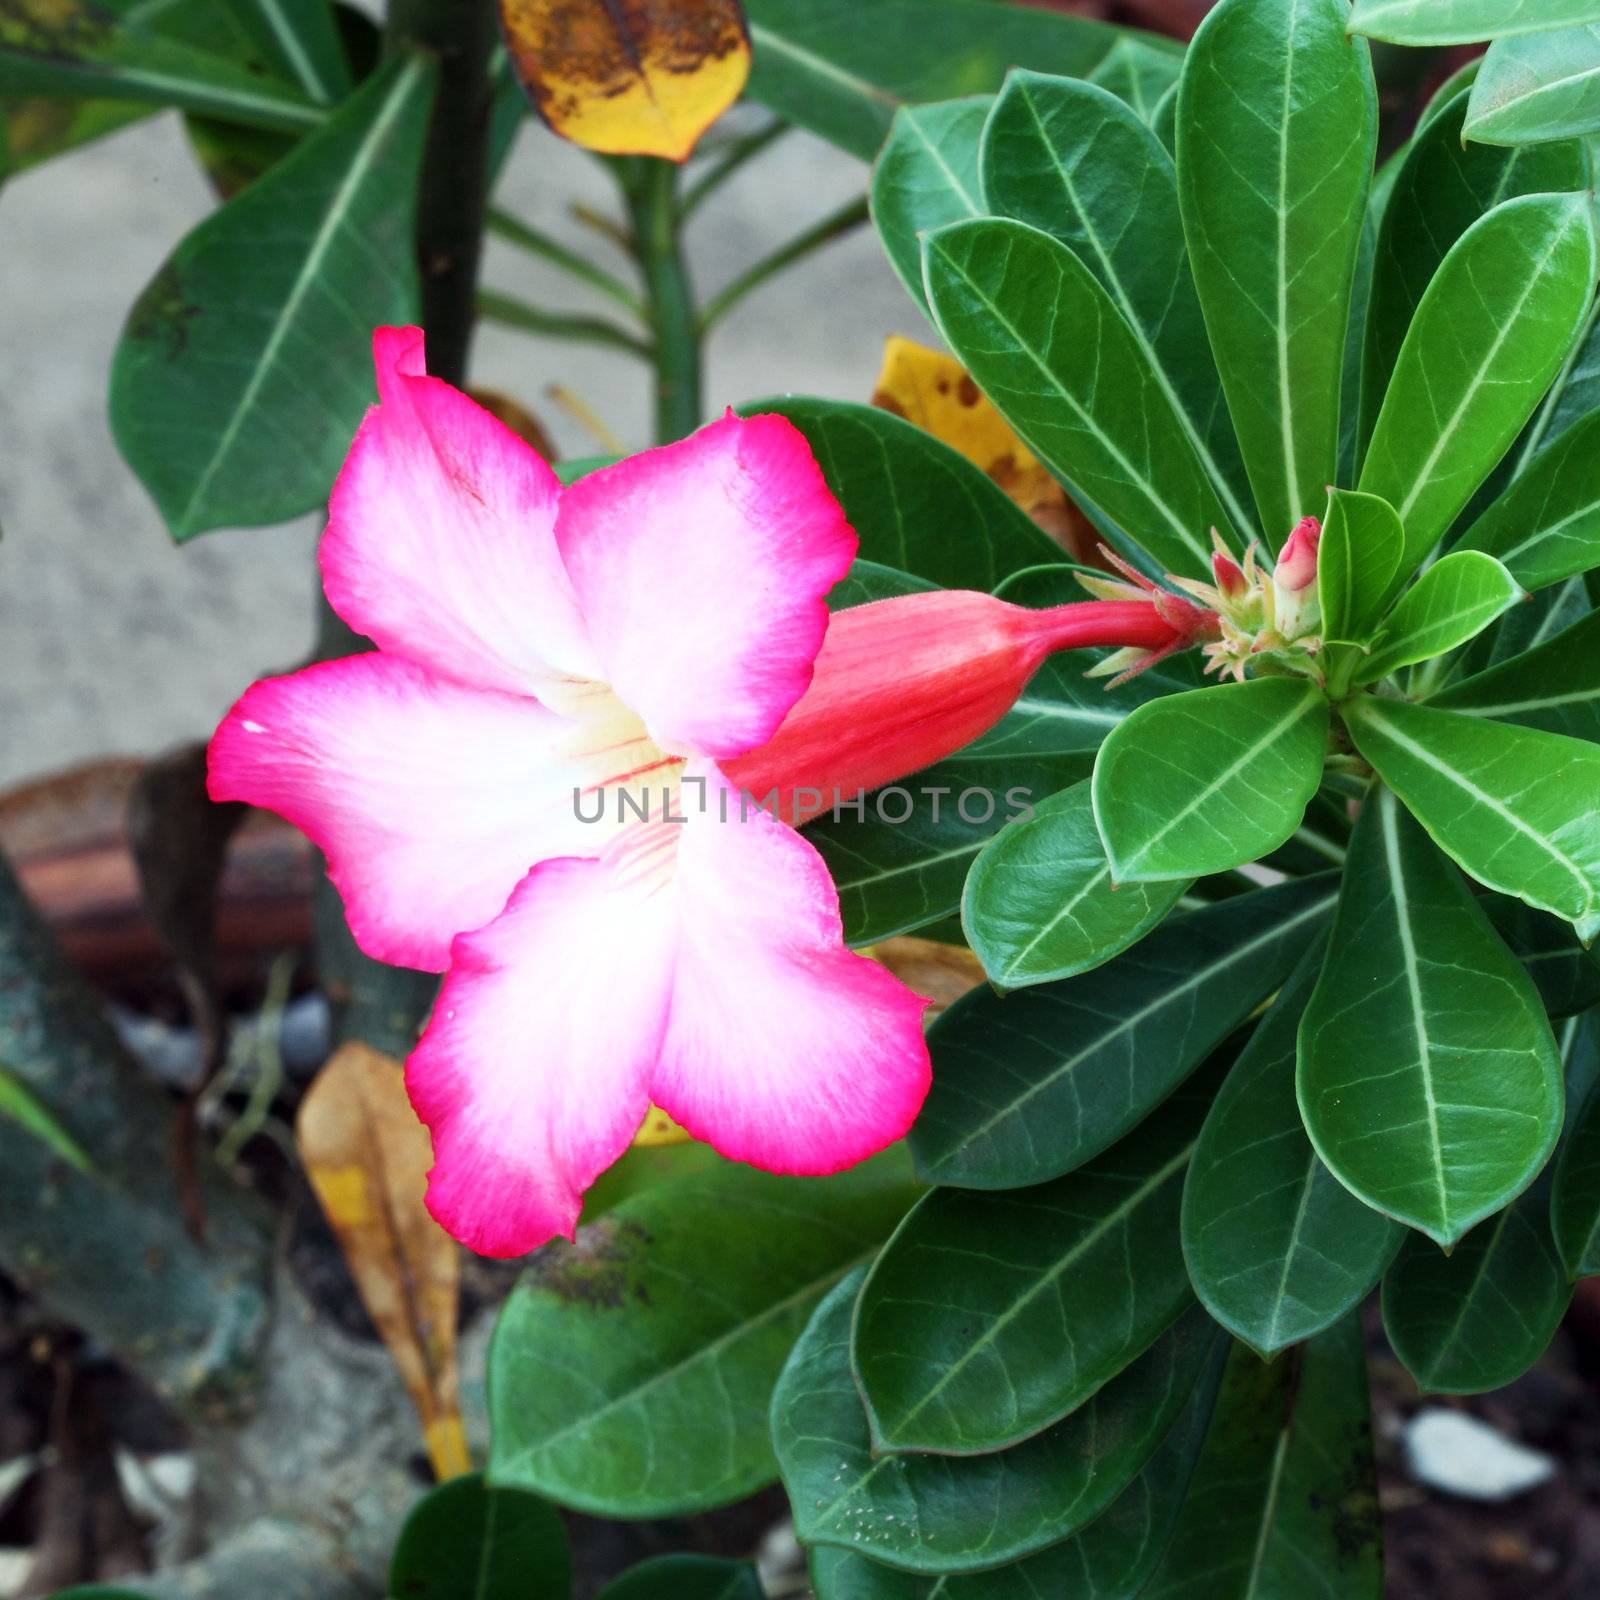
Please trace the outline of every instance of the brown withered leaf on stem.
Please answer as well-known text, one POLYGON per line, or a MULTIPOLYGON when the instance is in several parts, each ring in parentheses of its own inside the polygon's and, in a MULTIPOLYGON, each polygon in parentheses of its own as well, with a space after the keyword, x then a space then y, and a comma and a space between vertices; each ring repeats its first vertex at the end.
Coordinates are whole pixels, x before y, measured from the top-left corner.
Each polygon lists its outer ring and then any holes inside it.
POLYGON ((989 477, 1077 562, 1093 562, 1099 535, 1046 468, 1019 437, 955 358, 900 336, 887 337, 883 361, 871 402, 904 418, 959 452, 989 477))
POLYGON ((982 965, 970 949, 920 937, 905 935, 890 938, 864 950, 888 969, 915 993, 932 1002, 924 1018, 925 1024, 929 1023, 962 996, 987 980, 982 965))
POLYGON ((344 1254, 365 1307, 392 1356, 421 1419, 427 1450, 437 1477, 443 1480, 471 1470, 459 1409, 456 1341, 460 1272, 459 1249, 424 1209, 426 1175, 432 1162, 430 1139, 406 1100, 401 1063, 356 1041, 342 1046, 318 1074, 300 1107, 295 1134, 304 1167, 344 1254))
POLYGON ((543 119, 555 132, 587 148, 604 153, 651 155, 684 161, 703 132, 738 98, 750 70, 750 45, 740 0, 500 0, 501 16, 513 64, 524 87, 543 119))

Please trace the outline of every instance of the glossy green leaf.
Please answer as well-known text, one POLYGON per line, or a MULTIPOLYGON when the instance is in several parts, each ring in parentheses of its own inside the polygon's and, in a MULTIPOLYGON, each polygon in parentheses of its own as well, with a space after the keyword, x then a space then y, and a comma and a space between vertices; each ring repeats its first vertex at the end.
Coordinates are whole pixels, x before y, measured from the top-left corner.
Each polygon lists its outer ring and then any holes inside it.
POLYGON ((1140 1600, 1380 1600, 1383 1590, 1381 1534, 1371 1432, 1364 1343, 1359 1318, 1353 1316, 1270 1365, 1239 1347, 1227 1365, 1214 1416, 1168 1555, 1140 1600))
POLYGON ((237 0, 232 8, 278 73, 319 104, 332 105, 351 90, 350 73, 331 0, 237 0))
POLYGON ((1175 88, 1181 68, 1181 56, 1132 34, 1124 34, 1088 76, 1086 80, 1111 92, 1136 112, 1147 124, 1152 121, 1162 100, 1175 88))
POLYGON ((1482 550, 1497 557, 1526 589, 1535 590, 1600 566, 1600 415, 1599 411, 1565 431, 1555 442, 1542 451, 1463 536, 1458 548, 1482 550))
POLYGON ((1139 708, 1115 728, 1101 745, 1092 780, 1095 817, 1116 881, 1190 879, 1256 860, 1282 845, 1294 832, 1322 780, 1330 712, 1322 691, 1307 679, 1283 677, 1220 685, 1171 696, 1139 708))
POLYGON ((1163 919, 1187 887, 1184 882, 1114 885, 1094 821, 1088 782, 1080 783, 1040 803, 1031 817, 1005 828, 983 849, 966 881, 961 915, 968 940, 994 984, 1007 990, 1072 976, 1098 966, 1130 946, 1163 919))
POLYGON ((1193 1301, 1177 1232, 1185 1169, 1221 1073, 1199 1073, 1122 1142, 1076 1171, 1040 1186, 989 1193, 936 1188, 907 1215, 869 1271, 855 1311, 852 1356, 876 1449, 970 1455, 995 1451, 1032 1436, 1078 1407, 1137 1358, 1193 1301))
POLYGON ((1452 246, 1480 216, 1510 197, 1586 187, 1587 168, 1582 148, 1575 140, 1513 150, 1465 142, 1462 133, 1467 107, 1466 85, 1458 85, 1451 94, 1438 100, 1402 156, 1379 230, 1365 331, 1360 409, 1360 441, 1365 450, 1406 334, 1428 287, 1452 246))
POLYGON ((1361 1200, 1448 1246, 1525 1189, 1553 1148, 1561 1117, 1560 1062, 1533 984, 1496 935, 1460 877, 1387 790, 1377 789, 1365 802, 1352 841, 1327 961, 1303 1019, 1299 1039, 1298 1097, 1306 1129, 1323 1163, 1361 1200))
POLYGON ((1178 177, 1184 229, 1201 305, 1269 548, 1276 548, 1301 516, 1319 513, 1336 474, 1341 377, 1354 274, 1376 146, 1377 106, 1367 46, 1344 36, 1348 12, 1343 0, 1221 0, 1201 23, 1186 57, 1177 107, 1178 177))
POLYGON ((1407 536, 1405 567, 1414 566, 1432 548, 1517 437, 1572 346, 1587 312, 1596 272, 1595 239, 1588 198, 1582 195, 1527 195, 1501 203, 1478 220, 1454 243, 1425 292, 1401 347, 1373 434, 1358 487, 1388 500, 1398 511, 1407 536))
POLYGON ((1600 949, 1583 947, 1569 923, 1502 895, 1485 895, 1479 900, 1499 935, 1518 958, 1539 992, 1541 1004, 1551 1018, 1566 1018, 1600 1005, 1600 949))
POLYGON ((852 1550, 818 1544, 812 1551, 808 1567, 818 1600, 1030 1600, 1067 1596, 1074 1600, 1125 1600, 1137 1594, 1159 1563, 1181 1507, 1212 1412, 1223 1363, 1214 1358, 1180 1417, 1133 1483, 1081 1533, 1006 1567, 967 1576, 948 1574, 933 1579, 883 1566, 852 1550))
POLYGON ((1465 129, 1466 138, 1493 144, 1531 143, 1593 133, 1600 125, 1600 23, 1594 23, 1521 37, 1497 39, 1491 44, 1472 89, 1465 129))
MULTIPOLYGON (((996 91, 1009 67, 1023 65, 1078 75, 1094 70, 1121 36, 1118 29, 1064 14, 982 0, 852 0, 847 4, 817 0, 744 0, 755 57, 747 93, 783 118, 867 161, 877 154, 898 106, 996 91)), ((1178 54, 1178 46, 1146 36, 1151 48, 1178 54)))
POLYGON ((106 11, 80 0, 51 4, 28 0, 0 11, 0 96, 89 98, 174 106, 240 123, 295 133, 316 127, 323 112, 291 84, 158 31, 151 21, 106 11))
POLYGON ((428 125, 433 70, 419 60, 398 63, 374 78, 277 166, 190 232, 136 302, 118 346, 111 374, 110 416, 117 442, 180 541, 213 528, 277 523, 321 504, 372 396, 370 345, 374 326, 412 320, 417 295, 414 253, 415 178, 428 125))
POLYGON ((0 1117, 21 1126, 47 1146, 55 1155, 80 1171, 90 1172, 93 1164, 87 1152, 59 1117, 37 1097, 26 1083, 0 1063, 0 1117))
POLYGON ((1600 792, 1600 748, 1586 742, 1464 714, 1363 696, 1345 704, 1344 717, 1360 753, 1398 794, 1436 842, 1479 882, 1571 921, 1586 943, 1600 933, 1600 832, 1593 825, 1593 797, 1600 792))
POLYGON ((865 797, 862 818, 844 807, 807 825, 805 835, 825 859, 839 893, 847 942, 858 946, 917 929, 958 912, 968 871, 989 842, 1046 797, 1087 777, 1086 756, 971 758, 965 753, 865 797))
POLYGON ((1427 569, 1395 606, 1371 655, 1358 667, 1356 682, 1375 682, 1403 667, 1444 654, 1473 638, 1508 609, 1527 596, 1510 573, 1497 559, 1474 550, 1452 552, 1427 569))
POLYGON ((1217 1352, 1218 1330, 1196 1308, 1155 1346, 1073 1415, 1013 1449, 981 1456, 873 1455, 866 1417, 850 1366, 850 1321, 861 1278, 853 1275, 829 1294, 796 1344, 772 1398, 772 1435, 801 1542, 850 1548, 901 1570, 930 1573, 978 1571, 1007 1564, 1072 1536, 1094 1521, 1140 1473, 1178 1419, 1217 1352))
POLYGON ((1562 1035, 1568 1062, 1569 1116, 1567 1130, 1555 1164, 1550 1222, 1557 1250, 1569 1280, 1600 1274, 1600 1013, 1592 1011, 1565 1024, 1562 1035))
POLYGON ((1164 569, 1204 576, 1209 573, 1209 529, 1229 521, 1155 373, 1145 347, 1095 277, 1066 246, 1043 232, 1006 218, 959 223, 937 231, 924 241, 924 270, 930 302, 941 331, 980 387, 1041 459, 1164 569))
POLYGON ((823 1294, 874 1253, 912 1198, 897 1150, 848 1173, 825 1179, 779 1178, 730 1163, 682 1178, 628 1200, 581 1234, 577 1246, 552 1245, 538 1255, 501 1312, 490 1356, 491 1484, 532 1489, 568 1506, 616 1517, 679 1515, 737 1499, 761 1486, 774 1472, 765 1416, 772 1385, 799 1330, 823 1294))
POLYGON ((1543 1354, 1571 1300, 1571 1285, 1556 1252, 1550 1225, 1550 1172, 1549 1167, 1518 1199, 1470 1231, 1447 1256, 1432 1241, 1413 1234, 1384 1278, 1382 1296, 1384 1327, 1396 1355, 1426 1393, 1474 1394, 1502 1387, 1523 1375, 1543 1354))
POLYGON ((1507 663, 1539 649, 1587 616, 1592 609, 1584 577, 1576 576, 1534 593, 1527 602, 1512 609, 1501 620, 1469 644, 1456 664, 1459 675, 1466 678, 1507 663))
POLYGON ((1020 71, 1009 75, 983 131, 983 192, 989 208, 1050 234, 1068 246, 1106 291, 1142 346, 1154 381, 1167 400, 1237 530, 1248 530, 1253 522, 1234 486, 1243 491, 1244 477, 1183 244, 1175 173, 1169 155, 1137 113, 1090 83, 1020 71))
POLYGON ((831 491, 840 502, 860 539, 859 556, 948 588, 994 589, 1006 575, 1046 562, 1060 562, 1062 550, 980 469, 927 432, 881 408, 801 397, 777 397, 741 407, 743 414, 773 413, 786 417, 805 435, 831 491))
POLYGON ((1401 1242, 1402 1229, 1365 1205, 1337 1182, 1315 1153, 1303 1129, 1294 1088, 1299 1022, 1320 970, 1324 947, 1318 940, 1262 1020, 1216 1096, 1188 1168, 1182 1207, 1183 1250, 1191 1283, 1214 1318, 1265 1357, 1329 1328, 1366 1298, 1401 1242))
POLYGON ((570 1558, 564 1522, 554 1505, 517 1489, 491 1489, 476 1472, 444 1482, 424 1496, 408 1515, 394 1550, 389 1569, 389 1593, 401 1600, 566 1600, 571 1592, 570 1558))
POLYGON ((920 234, 948 223, 985 215, 979 168, 979 141, 993 97, 978 96, 899 110, 873 169, 870 191, 872 217, 888 259, 913 299, 925 307, 920 234))
POLYGON ((1404 548, 1404 532, 1393 508, 1377 497, 1352 491, 1333 489, 1318 551, 1318 584, 1324 636, 1327 640, 1365 642, 1381 620, 1384 604, 1399 577, 1404 548))
POLYGON ((1350 23, 1351 31, 1398 44, 1424 46, 1462 44, 1556 28, 1588 21, 1600 21, 1600 4, 1595 0, 1354 0, 1350 23))
POLYGON ((669 1554, 649 1559, 629 1569, 603 1590, 598 1600, 763 1600, 765 1592, 755 1567, 746 1562, 695 1554, 669 1554))
POLYGON ((1593 612, 1536 648, 1454 684, 1429 699, 1430 705, 1594 741, 1600 742, 1600 612, 1593 612))
POLYGON ((982 988, 966 995, 937 1020, 929 1036, 935 1079, 910 1139, 918 1171, 932 1181, 982 1189, 1004 1189, 1039 1183, 1077 1168, 1121 1138, 1161 1102, 1284 980, 1332 907, 1334 890, 1326 879, 1281 884, 1171 919, 1124 954, 1090 974, 1000 997, 982 988))

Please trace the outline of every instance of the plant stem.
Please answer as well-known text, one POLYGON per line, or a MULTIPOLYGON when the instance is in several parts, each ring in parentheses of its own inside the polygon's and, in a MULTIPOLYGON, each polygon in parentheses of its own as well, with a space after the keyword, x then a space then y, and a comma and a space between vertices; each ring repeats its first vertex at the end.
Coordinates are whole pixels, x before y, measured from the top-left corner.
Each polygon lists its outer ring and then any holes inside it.
POLYGON ((477 296, 477 312, 483 318, 539 335, 608 346, 651 360, 652 348, 643 340, 601 318, 580 317, 548 312, 511 297, 489 290, 480 290, 477 296))
POLYGON ((487 224, 489 232, 545 260, 609 297, 633 315, 642 319, 645 315, 644 303, 638 294, 603 269, 549 236, 499 208, 490 208, 487 213, 487 224))
POLYGON ((782 121, 775 121, 760 130, 733 142, 684 193, 679 204, 680 221, 686 220, 696 208, 747 162, 767 148, 790 129, 791 125, 782 121))
POLYGON ((676 185, 679 170, 671 161, 641 157, 635 163, 619 166, 633 224, 633 244, 643 269, 655 367, 655 442, 668 443, 691 433, 701 422, 701 359, 699 322, 681 246, 676 185))
POLYGON ((835 211, 738 276, 707 303, 699 321, 702 334, 710 331, 739 301, 788 266, 853 230, 868 219, 868 201, 863 195, 835 211))

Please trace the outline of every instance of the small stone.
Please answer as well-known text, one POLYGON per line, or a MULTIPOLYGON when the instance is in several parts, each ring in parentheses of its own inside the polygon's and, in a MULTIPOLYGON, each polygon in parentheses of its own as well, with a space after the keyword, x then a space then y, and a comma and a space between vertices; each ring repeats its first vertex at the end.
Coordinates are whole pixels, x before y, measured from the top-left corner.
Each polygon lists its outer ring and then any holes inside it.
POLYGON ((1491 1426, 1464 1412, 1435 1407, 1422 1409, 1407 1423, 1403 1436, 1409 1472, 1418 1481, 1434 1489, 1468 1499, 1489 1502, 1505 1501, 1534 1488, 1554 1477, 1556 1466, 1551 1457, 1515 1442, 1491 1426))

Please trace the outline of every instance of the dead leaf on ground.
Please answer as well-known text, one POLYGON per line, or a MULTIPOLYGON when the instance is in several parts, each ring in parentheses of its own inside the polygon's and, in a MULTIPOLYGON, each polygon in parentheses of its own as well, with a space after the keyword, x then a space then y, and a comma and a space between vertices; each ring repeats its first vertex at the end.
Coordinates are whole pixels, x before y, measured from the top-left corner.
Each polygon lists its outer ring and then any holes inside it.
POLYGON ((459 1248, 425 1210, 426 1175, 432 1163, 431 1141, 406 1100, 401 1063, 354 1041, 339 1049, 317 1076, 300 1107, 295 1131, 303 1165, 342 1248, 368 1314, 392 1355, 422 1421, 426 1446, 437 1477, 443 1480, 471 1470, 459 1408, 456 1342, 460 1271, 459 1248))
POLYGON ((737 0, 499 0, 506 39, 519 78, 543 119, 555 132, 591 150, 613 154, 641 154, 685 161, 703 132, 738 98, 750 71, 751 51, 742 8, 737 0))
POLYGON ((900 336, 889 336, 871 403, 903 417, 957 451, 984 472, 1077 562, 1093 561, 1099 535, 1046 468, 1018 436, 956 358, 900 336))

